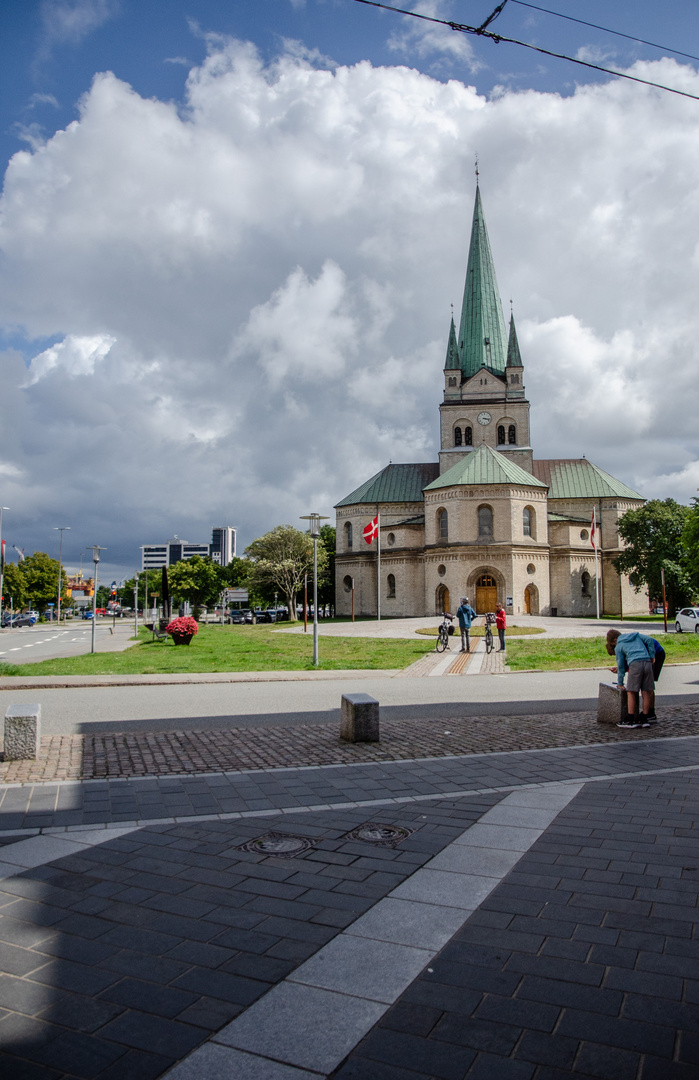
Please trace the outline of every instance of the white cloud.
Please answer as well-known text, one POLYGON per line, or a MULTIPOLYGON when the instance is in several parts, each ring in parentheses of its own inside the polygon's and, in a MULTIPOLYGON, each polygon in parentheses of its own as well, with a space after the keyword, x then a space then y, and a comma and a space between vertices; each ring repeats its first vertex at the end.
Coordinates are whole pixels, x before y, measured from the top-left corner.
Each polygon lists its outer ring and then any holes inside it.
MULTIPOLYGON (((57 345, 28 348, 29 371, 17 352, 0 354, 3 499, 13 510, 18 547, 47 546, 42 537, 66 507, 76 508, 71 543, 101 542, 127 566, 135 566, 139 545, 177 534, 204 541, 213 523, 239 525, 241 543, 312 508, 323 512, 389 460, 434 460, 450 301, 460 310, 472 210, 474 150, 479 149, 485 209, 502 295, 515 301, 537 456, 586 456, 647 494, 690 499, 697 485, 696 380, 699 144, 695 103, 620 81, 580 88, 573 96, 503 91, 490 101, 456 81, 443 83, 404 67, 373 68, 368 62, 329 71, 288 53, 266 66, 252 46, 207 35, 208 57, 189 75, 185 107, 141 97, 112 74, 99 74, 81 102, 79 119, 32 151, 16 153, 7 171, 0 217, 0 322, 8 331, 57 345)), ((634 67, 634 73, 696 92, 699 80, 689 67, 663 61, 634 67)))
POLYGON ((411 5, 411 10, 426 17, 425 20, 405 15, 400 21, 400 29, 392 32, 387 40, 389 48, 399 54, 407 57, 416 56, 421 58, 447 56, 454 60, 461 60, 469 71, 476 72, 484 66, 476 57, 468 36, 447 26, 427 21, 429 19, 449 20, 453 15, 453 5, 446 0, 421 0, 411 5))
POLYGON ((48 44, 61 43, 79 44, 87 36, 114 16, 119 10, 119 0, 42 0, 41 7, 42 28, 48 44))

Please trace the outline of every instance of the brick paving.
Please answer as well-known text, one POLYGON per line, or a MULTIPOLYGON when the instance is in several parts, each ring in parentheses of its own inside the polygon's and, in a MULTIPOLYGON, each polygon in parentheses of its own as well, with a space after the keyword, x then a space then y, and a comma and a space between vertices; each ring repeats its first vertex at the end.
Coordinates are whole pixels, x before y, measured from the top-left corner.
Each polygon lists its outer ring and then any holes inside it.
POLYGON ((336 724, 301 725, 293 727, 236 728, 202 732, 127 733, 104 735, 61 735, 42 737, 40 756, 34 761, 0 762, 0 783, 54 782, 60 780, 111 777, 162 776, 239 770, 386 761, 606 743, 648 741, 661 737, 699 734, 699 705, 670 705, 658 708, 659 723, 655 728, 629 731, 596 723, 596 713, 586 712, 534 715, 432 719, 428 721, 409 719, 382 719, 380 744, 351 744, 340 741, 336 724))
POLYGON ((394 846, 376 846, 345 835, 368 819, 361 810, 233 822, 211 822, 147 828, 0 881, 0 1072, 13 1080, 153 1080, 237 1015, 428 861, 502 797, 495 795, 374 811, 371 821, 400 825, 413 833, 394 846), (273 829, 306 837, 314 844, 297 858, 277 858, 239 850, 241 845, 273 829))
POLYGON ((625 1080, 695 1080, 699 1072, 699 934, 697 832, 699 821, 699 785, 695 774, 602 782, 586 786, 332 1076, 340 1080, 559 1080, 573 1076, 625 1080))

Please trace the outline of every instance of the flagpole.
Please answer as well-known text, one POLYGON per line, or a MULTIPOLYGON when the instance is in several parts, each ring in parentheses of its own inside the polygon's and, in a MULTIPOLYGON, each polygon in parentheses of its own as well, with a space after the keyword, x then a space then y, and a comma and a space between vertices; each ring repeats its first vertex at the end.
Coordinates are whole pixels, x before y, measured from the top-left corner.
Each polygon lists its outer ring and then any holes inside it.
POLYGON ((381 559, 380 536, 380 513, 377 508, 377 621, 380 621, 381 617, 381 606, 380 602, 381 588, 381 559))
POLYGON ((600 617, 600 591, 599 568, 596 517, 596 508, 593 507, 592 523, 593 527, 593 543, 595 555, 595 577, 596 599, 596 616, 599 621, 600 617))

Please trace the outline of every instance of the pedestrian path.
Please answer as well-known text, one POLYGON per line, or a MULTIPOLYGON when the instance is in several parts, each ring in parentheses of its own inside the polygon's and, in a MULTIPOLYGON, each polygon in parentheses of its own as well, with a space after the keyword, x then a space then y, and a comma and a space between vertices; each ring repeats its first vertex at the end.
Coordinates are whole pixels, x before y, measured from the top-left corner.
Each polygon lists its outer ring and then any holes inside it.
POLYGON ((596 1077, 685 1080, 696 1075, 697 823, 699 815, 699 736, 554 749, 185 777, 7 788, 0 812, 6 842, 0 850, 0 1064, 6 1075, 41 1080, 107 1080, 168 1077, 172 1080, 414 1080, 498 1077, 531 1080, 596 1077), (15 840, 17 826, 32 821, 42 833, 15 840), (60 816, 79 813, 81 823, 60 816))

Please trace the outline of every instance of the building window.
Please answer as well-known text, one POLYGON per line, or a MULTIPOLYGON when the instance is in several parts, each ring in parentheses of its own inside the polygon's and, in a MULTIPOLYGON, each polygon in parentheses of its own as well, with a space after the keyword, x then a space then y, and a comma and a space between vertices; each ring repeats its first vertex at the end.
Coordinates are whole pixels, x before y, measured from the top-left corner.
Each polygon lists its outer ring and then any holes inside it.
POLYGON ((531 563, 527 565, 527 573, 531 575, 532 575, 536 572, 536 568, 534 564, 531 563))
POLYGON ((387 536, 387 544, 392 547, 395 543, 395 535, 393 532, 389 532, 387 536))
POLYGON ((505 429, 504 425, 499 425, 497 429, 497 440, 499 446, 505 444, 505 429))
POLYGON ((396 586, 395 577, 393 574, 389 574, 387 580, 387 598, 395 598, 396 594, 396 586))
POLYGON ((344 526, 345 536, 345 544, 346 550, 352 550, 353 546, 353 528, 351 522, 346 522, 344 526))
POLYGON ((462 446, 462 432, 460 427, 456 427, 454 430, 454 446, 462 446))
POLYGON ((438 575, 441 577, 445 576, 446 572, 446 567, 444 564, 440 564, 437 569, 438 575))
POLYGON ((510 424, 508 428, 508 444, 512 445, 516 445, 516 428, 514 424, 510 424))
POLYGON ((441 508, 437 513, 437 536, 439 540, 448 540, 448 514, 446 509, 441 508))
POLYGON ((580 539, 583 541, 587 541, 589 538, 589 533, 586 529, 582 529, 580 532, 580 539))
POLYGON ((518 384, 519 382, 519 375, 517 374, 511 374, 510 379, 511 384, 518 384))
POLYGON ((343 585, 345 593, 351 593, 353 586, 353 580, 351 576, 347 575, 343 579, 343 585))
POLYGON ((449 377, 448 381, 448 385, 451 387, 455 387, 457 382, 456 377, 449 377))
POLYGON ((531 524, 531 511, 527 506, 523 511, 523 533, 525 537, 531 537, 532 533, 531 524))
POLYGON ((487 506, 482 506, 478 508, 478 533, 479 539, 492 539, 493 533, 493 518, 492 509, 487 506))
POLYGON ((473 444, 472 427, 468 426, 464 428, 463 437, 464 445, 470 446, 473 444))
POLYGON ((587 571, 583 571, 581 577, 581 588, 583 597, 587 597, 591 596, 590 591, 591 579, 590 575, 587 571))

